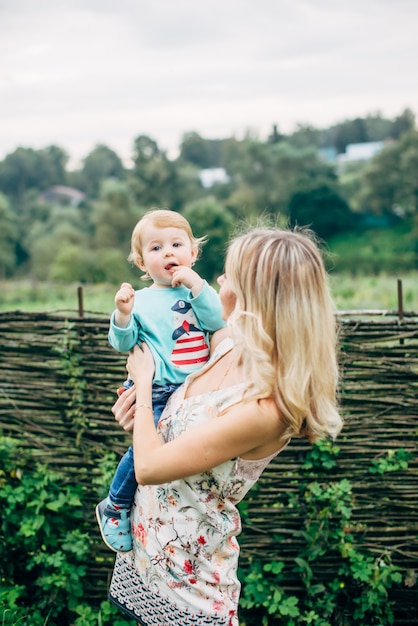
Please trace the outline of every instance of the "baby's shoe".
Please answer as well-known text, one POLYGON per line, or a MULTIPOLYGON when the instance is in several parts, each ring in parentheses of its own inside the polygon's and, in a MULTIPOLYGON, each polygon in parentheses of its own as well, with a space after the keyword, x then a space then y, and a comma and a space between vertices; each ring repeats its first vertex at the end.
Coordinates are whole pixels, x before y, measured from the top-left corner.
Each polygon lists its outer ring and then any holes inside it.
POLYGON ((96 505, 96 515, 103 540, 107 547, 116 552, 129 552, 132 548, 132 540, 130 518, 130 508, 111 504, 107 498, 96 505))

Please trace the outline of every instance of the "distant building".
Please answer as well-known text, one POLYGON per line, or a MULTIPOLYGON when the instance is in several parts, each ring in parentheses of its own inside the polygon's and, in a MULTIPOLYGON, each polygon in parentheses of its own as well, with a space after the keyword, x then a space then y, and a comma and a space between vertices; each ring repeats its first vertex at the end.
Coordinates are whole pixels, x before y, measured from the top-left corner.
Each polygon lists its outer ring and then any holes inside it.
POLYGON ((68 205, 76 207, 84 200, 86 194, 75 188, 64 186, 54 186, 42 192, 39 196, 40 200, 50 204, 68 205))
POLYGON ((345 153, 338 154, 336 149, 332 146, 323 147, 318 150, 318 154, 321 159, 327 162, 342 165, 353 162, 369 160, 372 158, 384 148, 387 142, 385 141, 376 141, 374 142, 370 142, 347 144, 345 153))
POLYGON ((218 168, 214 168, 202 169, 199 174, 200 182, 204 188, 210 188, 216 184, 222 184, 229 183, 230 179, 225 169, 220 167, 218 168))
POLYGON ((358 161, 370 160, 383 149, 386 145, 384 141, 376 141, 374 142, 370 142, 350 144, 347 145, 345 153, 337 155, 337 164, 343 164, 358 161))

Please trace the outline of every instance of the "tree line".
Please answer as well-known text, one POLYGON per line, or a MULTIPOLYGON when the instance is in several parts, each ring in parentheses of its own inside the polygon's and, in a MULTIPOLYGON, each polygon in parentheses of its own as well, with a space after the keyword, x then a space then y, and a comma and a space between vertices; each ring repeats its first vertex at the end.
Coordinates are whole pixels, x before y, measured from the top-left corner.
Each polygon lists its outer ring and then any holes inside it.
POLYGON ((262 139, 249 133, 243 138, 205 139, 196 132, 184 133, 177 158, 170 159, 154 139, 146 135, 137 136, 133 142, 131 164, 127 167, 116 152, 106 145, 96 145, 74 172, 68 169, 69 156, 63 148, 54 145, 38 150, 21 146, 0 161, 0 279, 29 276, 36 280, 52 280, 118 283, 122 280, 135 280, 138 274, 127 262, 132 228, 144 212, 153 207, 166 207, 185 214, 197 236, 207 235, 208 239, 198 269, 210 282, 221 271, 226 242, 238 223, 268 218, 279 224, 309 225, 325 242, 348 231, 365 227, 367 217, 392 223, 403 219, 411 224, 411 236, 418 235, 418 136, 413 112, 407 109, 393 120, 384 118, 379 114, 342 122, 324 130, 299 124, 293 133, 285 135, 275 125, 267 139, 262 139), (384 148, 370 160, 347 163, 343 166, 323 158, 323 149, 332 149, 336 155, 343 153, 349 144, 383 140, 384 148), (225 179, 208 187, 202 183, 201 171, 210 168, 222 168, 225 179), (71 188, 83 192, 76 196, 47 193, 58 186, 71 188))

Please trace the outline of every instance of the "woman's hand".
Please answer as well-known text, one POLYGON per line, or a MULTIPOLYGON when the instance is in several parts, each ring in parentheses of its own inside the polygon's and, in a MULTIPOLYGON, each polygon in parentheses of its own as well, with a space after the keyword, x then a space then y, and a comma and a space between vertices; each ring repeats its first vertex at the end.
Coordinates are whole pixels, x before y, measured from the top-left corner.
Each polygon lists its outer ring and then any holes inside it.
POLYGON ((127 431, 133 431, 135 409, 136 393, 135 384, 127 390, 124 390, 119 396, 112 409, 116 421, 127 431))
POLYGON ((127 370, 137 387, 143 384, 146 386, 152 384, 152 380, 155 372, 155 363, 151 352, 147 344, 143 342, 141 346, 135 345, 129 354, 126 367, 127 370))

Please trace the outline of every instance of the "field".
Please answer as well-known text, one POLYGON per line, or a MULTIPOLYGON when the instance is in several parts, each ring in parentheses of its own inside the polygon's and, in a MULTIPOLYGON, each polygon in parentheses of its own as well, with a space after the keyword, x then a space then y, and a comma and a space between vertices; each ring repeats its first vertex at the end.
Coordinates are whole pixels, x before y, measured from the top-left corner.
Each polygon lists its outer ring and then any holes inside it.
MULTIPOLYGON (((418 312, 418 271, 396 276, 382 274, 375 276, 355 276, 348 274, 330 274, 331 289, 338 310, 393 310, 398 308, 397 279, 402 279, 403 304, 404 310, 418 312)), ((31 282, 27 280, 19 281, 0 281, 0 311, 49 312, 65 312, 78 310, 77 284, 31 282)), ((113 300, 117 286, 108 284, 83 285, 83 301, 85 314, 94 313, 110 315, 114 307, 113 300)))
MULTIPOLYGON (((418 273, 417 264, 417 254, 413 223, 405 221, 395 227, 366 231, 345 233, 330 240, 325 248, 325 255, 330 274, 330 283, 333 296, 338 310, 398 310, 398 294, 397 279, 402 280, 403 304, 404 311, 418 312, 418 273)), ((0 281, 0 311, 47 312, 57 312, 78 311, 78 285, 61 282, 56 283, 35 281, 28 280, 0 281)), ((114 308, 114 297, 118 284, 83 284, 83 301, 85 314, 96 313, 109 316, 114 308)), ((140 288, 145 284, 138 278, 135 288, 140 288)))
POLYGON ((330 284, 334 300, 338 310, 366 310, 389 310, 398 309, 398 278, 402 285, 403 307, 404 311, 418 312, 418 271, 401 274, 397 276, 382 274, 375 276, 356 276, 345 274, 331 274, 330 284))

